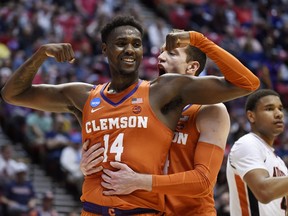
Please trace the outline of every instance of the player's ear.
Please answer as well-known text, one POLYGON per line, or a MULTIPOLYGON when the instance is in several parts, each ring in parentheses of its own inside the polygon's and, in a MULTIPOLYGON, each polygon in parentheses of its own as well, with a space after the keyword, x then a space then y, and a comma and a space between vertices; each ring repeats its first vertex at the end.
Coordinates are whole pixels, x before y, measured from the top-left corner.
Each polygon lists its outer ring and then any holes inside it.
POLYGON ((254 123, 255 121, 255 117, 254 112, 248 110, 246 113, 247 119, 250 121, 248 122, 254 123))
POLYGON ((106 43, 102 43, 102 48, 101 46, 102 50, 102 54, 105 56, 107 56, 106 52, 107 50, 107 44, 106 43))
POLYGON ((186 69, 186 74, 191 75, 195 75, 196 71, 199 69, 199 65, 200 66, 198 61, 190 61, 188 64, 188 65, 186 69))

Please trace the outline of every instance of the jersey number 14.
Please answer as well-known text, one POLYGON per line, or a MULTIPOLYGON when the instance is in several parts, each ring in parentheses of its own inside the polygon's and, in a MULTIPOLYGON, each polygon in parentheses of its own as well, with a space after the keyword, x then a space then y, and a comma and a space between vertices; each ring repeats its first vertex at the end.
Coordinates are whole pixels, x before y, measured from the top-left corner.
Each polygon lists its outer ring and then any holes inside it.
POLYGON ((123 148, 123 143, 124 133, 120 133, 116 138, 112 144, 111 145, 110 150, 109 147, 110 135, 108 134, 104 135, 104 149, 105 147, 104 153, 104 157, 103 162, 107 162, 108 160, 108 150, 110 154, 111 153, 117 154, 115 156, 115 161, 121 161, 121 156, 123 152, 124 146, 123 148))

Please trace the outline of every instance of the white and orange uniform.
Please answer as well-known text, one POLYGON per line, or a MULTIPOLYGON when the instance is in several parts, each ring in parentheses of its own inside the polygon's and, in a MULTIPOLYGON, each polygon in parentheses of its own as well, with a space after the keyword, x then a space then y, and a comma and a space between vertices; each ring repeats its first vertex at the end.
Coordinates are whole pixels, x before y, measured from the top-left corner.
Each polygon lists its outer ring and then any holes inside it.
POLYGON ((229 154, 227 162, 227 179, 229 187, 230 201, 230 208, 231 216, 251 216, 255 215, 264 216, 285 216, 285 209, 287 212, 287 197, 276 199, 266 204, 260 203, 249 189, 247 185, 243 180, 244 175, 253 169, 266 169, 271 177, 287 176, 288 172, 283 160, 274 153, 274 149, 263 141, 259 136, 251 132, 251 133, 245 135, 236 141, 229 154))
MULTIPOLYGON (((121 93, 113 94, 109 94, 107 91, 110 83, 96 86, 91 92, 85 105, 83 111, 83 118, 82 127, 83 141, 89 139, 92 144, 100 143, 105 147, 104 160, 101 165, 106 168, 113 169, 109 164, 109 161, 118 161, 126 164, 131 167, 134 171, 149 174, 162 174, 163 169, 173 136, 173 132, 158 119, 153 112, 150 106, 149 97, 149 92, 150 82, 139 80, 139 82, 132 85, 121 93)), ((85 177, 81 199, 82 202, 87 202, 96 204, 102 206, 112 207, 122 209, 146 208, 164 211, 164 195, 152 192, 140 191, 136 191, 128 195, 114 196, 106 196, 102 194, 103 188, 101 185, 101 172, 85 177)))

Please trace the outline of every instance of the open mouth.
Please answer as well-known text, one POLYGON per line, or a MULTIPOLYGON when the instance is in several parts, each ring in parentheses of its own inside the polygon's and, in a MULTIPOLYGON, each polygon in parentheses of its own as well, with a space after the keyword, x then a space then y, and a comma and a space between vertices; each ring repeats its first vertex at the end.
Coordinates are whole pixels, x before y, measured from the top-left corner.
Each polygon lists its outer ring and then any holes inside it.
POLYGON ((160 76, 166 73, 165 68, 160 64, 158 64, 158 66, 159 76, 160 76))

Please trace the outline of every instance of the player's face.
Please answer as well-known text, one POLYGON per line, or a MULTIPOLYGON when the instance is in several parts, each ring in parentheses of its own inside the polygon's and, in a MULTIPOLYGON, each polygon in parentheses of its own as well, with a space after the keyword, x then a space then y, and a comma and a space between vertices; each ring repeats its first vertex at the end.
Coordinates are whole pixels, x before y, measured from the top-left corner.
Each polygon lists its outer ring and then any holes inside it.
POLYGON ((113 74, 117 73, 121 75, 126 75, 137 72, 143 56, 143 50, 141 34, 135 27, 129 26, 122 26, 114 29, 110 34, 107 40, 107 43, 104 43, 102 47, 103 54, 107 56, 110 66, 110 72, 113 74))
POLYGON ((185 51, 185 47, 177 48, 170 51, 167 51, 165 48, 165 43, 164 45, 161 49, 161 53, 158 57, 158 67, 160 74, 160 75, 166 73, 171 73, 186 74, 188 64, 186 61, 187 55, 185 51))
POLYGON ((283 111, 284 111, 282 103, 279 97, 273 95, 269 95, 264 97, 259 100, 257 104, 256 109, 253 113, 254 113, 253 117, 254 123, 255 128, 262 137, 273 137, 277 136, 284 131, 284 115, 283 111))

